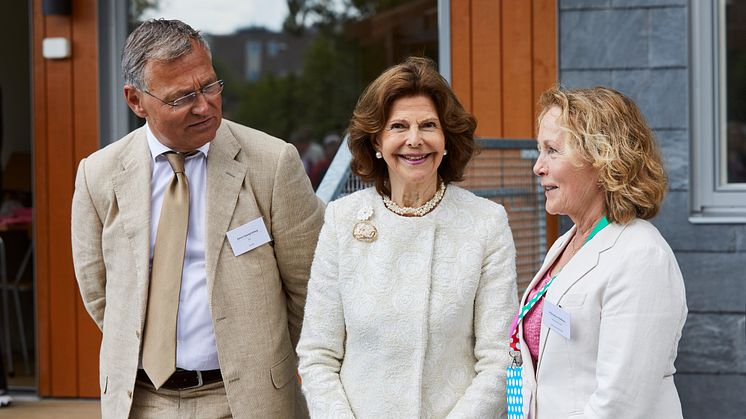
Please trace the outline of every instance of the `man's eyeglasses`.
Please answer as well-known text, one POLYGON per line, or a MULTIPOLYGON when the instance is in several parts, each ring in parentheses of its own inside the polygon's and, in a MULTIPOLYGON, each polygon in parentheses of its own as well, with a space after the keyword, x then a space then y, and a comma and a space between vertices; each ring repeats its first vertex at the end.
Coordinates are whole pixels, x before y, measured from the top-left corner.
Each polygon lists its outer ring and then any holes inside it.
POLYGON ((214 97, 218 95, 222 92, 224 85, 224 80, 218 80, 192 92, 178 98, 172 101, 166 101, 154 95, 145 89, 144 92, 150 96, 175 109, 178 108, 183 108, 193 104, 197 98, 197 94, 201 93, 207 97, 214 97))

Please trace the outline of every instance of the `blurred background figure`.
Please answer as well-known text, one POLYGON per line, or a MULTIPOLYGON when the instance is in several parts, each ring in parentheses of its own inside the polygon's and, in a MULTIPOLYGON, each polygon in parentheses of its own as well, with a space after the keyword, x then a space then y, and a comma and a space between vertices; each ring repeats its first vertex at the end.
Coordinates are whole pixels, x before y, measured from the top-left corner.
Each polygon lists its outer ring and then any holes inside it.
POLYGON ((318 188, 335 156, 341 142, 340 136, 334 133, 329 133, 324 137, 323 146, 324 156, 312 168, 309 176, 311 180, 314 190, 318 188))
POLYGON ((318 162, 324 158, 324 151, 320 144, 314 142, 311 127, 302 127, 291 134, 289 141, 292 144, 296 147, 300 156, 306 173, 310 179, 313 168, 318 162))

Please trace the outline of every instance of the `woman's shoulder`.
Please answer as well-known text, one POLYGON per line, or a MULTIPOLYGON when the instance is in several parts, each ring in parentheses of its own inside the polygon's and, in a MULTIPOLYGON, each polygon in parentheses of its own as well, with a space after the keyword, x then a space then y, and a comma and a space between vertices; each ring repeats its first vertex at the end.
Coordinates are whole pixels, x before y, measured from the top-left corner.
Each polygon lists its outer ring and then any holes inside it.
POLYGON ((636 218, 624 225, 624 229, 619 236, 619 240, 623 243, 627 243, 631 244, 633 248, 643 253, 655 249, 668 253, 673 254, 672 250, 660 231, 650 222, 646 220, 636 218))
POLYGON ((503 206, 489 199, 475 195, 473 192, 452 184, 448 186, 449 194, 447 194, 449 205, 456 206, 462 211, 468 211, 480 216, 487 217, 507 218, 507 214, 503 206))
POLYGON ((379 196, 373 187, 368 187, 370 188, 363 189, 337 199, 329 203, 327 207, 327 211, 333 211, 335 215, 338 219, 351 218, 357 218, 357 213, 366 209, 372 209, 375 203, 375 199, 379 196))

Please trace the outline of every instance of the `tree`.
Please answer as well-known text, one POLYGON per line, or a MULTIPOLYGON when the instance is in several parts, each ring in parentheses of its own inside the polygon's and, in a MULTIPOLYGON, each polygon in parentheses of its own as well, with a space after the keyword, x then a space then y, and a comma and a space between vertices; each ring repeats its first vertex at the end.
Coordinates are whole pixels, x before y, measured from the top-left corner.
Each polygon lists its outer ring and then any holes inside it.
POLYGON ((139 22, 141 22, 141 18, 145 11, 152 9, 157 9, 161 0, 130 0, 130 24, 135 25, 139 22))

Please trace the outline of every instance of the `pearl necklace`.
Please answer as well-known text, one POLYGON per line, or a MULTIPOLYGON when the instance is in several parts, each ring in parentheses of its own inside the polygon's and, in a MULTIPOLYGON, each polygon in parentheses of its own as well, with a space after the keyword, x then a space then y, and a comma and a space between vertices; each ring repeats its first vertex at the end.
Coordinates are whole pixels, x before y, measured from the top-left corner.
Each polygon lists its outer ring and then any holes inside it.
POLYGON ((427 214, 435 208, 443 198, 445 192, 446 186, 444 182, 441 182, 438 189, 433 197, 422 205, 418 207, 401 207, 397 204, 387 195, 383 195, 382 198, 385 206, 391 211, 400 216, 408 216, 421 217, 427 214))

